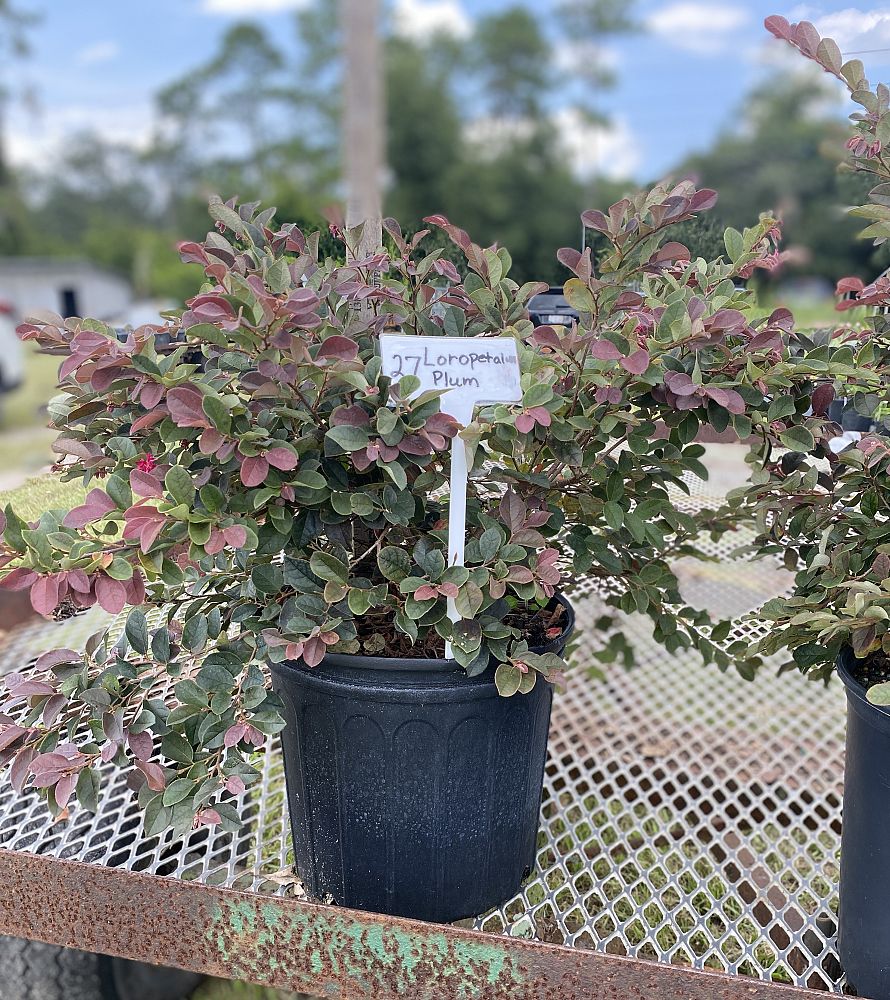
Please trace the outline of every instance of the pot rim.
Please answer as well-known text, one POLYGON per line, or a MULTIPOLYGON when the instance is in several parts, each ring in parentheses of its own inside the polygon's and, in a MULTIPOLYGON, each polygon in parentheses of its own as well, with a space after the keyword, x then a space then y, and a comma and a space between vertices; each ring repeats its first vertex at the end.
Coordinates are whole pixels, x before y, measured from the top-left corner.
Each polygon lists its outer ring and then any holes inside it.
MULTIPOLYGON (((336 668, 365 671, 400 673, 444 673, 459 672, 465 675, 464 667, 454 659, 379 657, 372 655, 366 655, 327 653, 323 661, 314 670, 323 669, 327 666, 336 668)), ((539 646, 531 647, 531 651, 538 653, 552 652, 564 648, 575 627, 575 613, 571 603, 560 593, 556 593, 552 599, 564 608, 565 616, 564 626, 560 635, 539 646)), ((297 665, 300 661, 286 660, 273 666, 297 665)))
POLYGON ((844 646, 840 651, 836 660, 836 668, 838 675, 845 686, 848 697, 854 701, 861 710, 871 712, 890 719, 890 706, 879 706, 872 703, 866 698, 866 690, 853 676, 850 666, 855 660, 855 655, 851 646, 844 646))

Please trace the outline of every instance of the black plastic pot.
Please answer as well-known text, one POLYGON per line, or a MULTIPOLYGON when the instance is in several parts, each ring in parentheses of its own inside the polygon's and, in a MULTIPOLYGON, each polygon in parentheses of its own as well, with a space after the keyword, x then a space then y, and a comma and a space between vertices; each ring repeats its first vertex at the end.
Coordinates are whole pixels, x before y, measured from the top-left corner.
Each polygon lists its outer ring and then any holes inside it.
POLYGON ((839 928, 838 946, 842 965, 851 985, 863 996, 881 999, 890 997, 890 832, 890 710, 869 704, 865 696, 865 690, 850 673, 855 659, 852 649, 845 649, 838 659, 838 672, 846 687, 848 709, 841 854, 839 928))
MULTIPOLYGON (((283 700, 286 723, 282 741, 297 869, 310 895, 346 906, 446 923, 480 913, 510 897, 533 868, 553 689, 540 678, 530 694, 503 698, 496 691, 493 667, 472 679, 452 660, 399 659, 330 655, 315 669, 293 661, 272 665, 273 686, 283 700)), ((564 634, 536 651, 562 651, 574 626, 574 612, 564 599, 557 598, 566 610, 564 634)))

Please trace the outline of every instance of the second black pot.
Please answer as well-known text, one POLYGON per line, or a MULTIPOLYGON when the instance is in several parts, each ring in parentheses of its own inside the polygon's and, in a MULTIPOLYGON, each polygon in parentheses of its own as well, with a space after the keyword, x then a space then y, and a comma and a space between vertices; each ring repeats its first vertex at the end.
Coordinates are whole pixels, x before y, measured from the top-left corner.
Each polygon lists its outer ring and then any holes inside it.
MULTIPOLYGON (((552 690, 540 677, 531 694, 502 698, 496 691, 493 668, 470 679, 454 661, 328 655, 315 669, 292 661, 272 665, 273 686, 282 699, 286 724, 282 740, 297 871, 315 898, 331 898, 339 905, 446 923, 481 913, 513 895, 534 866, 552 690)), ((556 598, 565 607, 563 634, 537 652, 562 651, 574 626, 574 614, 565 599, 556 598)))
POLYGON ((845 685, 848 704, 841 855, 839 925, 838 946, 842 965, 850 983, 863 997, 890 998, 890 832, 890 710, 872 705, 866 699, 865 690, 850 673, 856 659, 851 649, 844 649, 838 661, 838 672, 845 685))

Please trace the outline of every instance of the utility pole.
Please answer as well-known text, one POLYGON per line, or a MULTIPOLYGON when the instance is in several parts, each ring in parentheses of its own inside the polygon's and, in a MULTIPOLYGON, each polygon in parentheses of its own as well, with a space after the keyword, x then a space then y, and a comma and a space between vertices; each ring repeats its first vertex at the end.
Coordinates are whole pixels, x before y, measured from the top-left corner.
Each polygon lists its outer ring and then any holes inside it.
POLYGON ((343 135, 344 175, 347 199, 346 226, 350 244, 356 237, 350 232, 359 226, 364 226, 354 249, 354 256, 360 259, 375 253, 382 246, 382 202, 381 187, 384 164, 384 137, 383 86, 380 29, 380 0, 340 0, 340 8, 344 50, 344 100, 343 135))

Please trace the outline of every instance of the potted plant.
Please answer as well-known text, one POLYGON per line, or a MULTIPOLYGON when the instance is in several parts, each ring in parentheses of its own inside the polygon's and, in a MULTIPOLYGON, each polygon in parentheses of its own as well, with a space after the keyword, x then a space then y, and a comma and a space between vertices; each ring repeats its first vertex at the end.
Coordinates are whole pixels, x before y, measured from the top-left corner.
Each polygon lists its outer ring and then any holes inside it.
MULTIPOLYGON (((850 983, 865 996, 890 996, 890 844, 887 837, 890 808, 890 587, 890 441, 879 433, 867 433, 835 455, 822 431, 822 441, 811 457, 779 458, 765 462, 756 473, 757 485, 731 495, 735 512, 754 509, 764 530, 761 540, 763 551, 784 550, 788 567, 798 568, 793 595, 769 602, 761 612, 773 625, 755 652, 771 655, 789 649, 794 665, 812 679, 828 681, 836 670, 846 687, 848 713, 841 860, 839 947, 841 960, 850 983)), ((874 175, 880 183, 870 192, 869 203, 853 211, 871 222, 863 235, 881 242, 890 236, 890 166, 882 150, 890 135, 890 91, 882 84, 872 90, 859 59, 843 63, 837 45, 806 22, 791 24, 782 17, 771 17, 766 26, 845 83, 862 111, 853 115, 855 134, 848 144, 856 170, 874 175)), ((841 327, 834 336, 837 361, 845 355, 850 367, 838 387, 869 420, 890 402, 890 323, 887 315, 876 309, 862 327, 841 327)), ((837 291, 849 298, 841 304, 885 305, 890 303, 890 281, 882 279, 867 288, 859 279, 843 279, 837 291)), ((815 392, 832 396, 830 384, 815 392)))
MULTIPOLYGON (((183 244, 182 259, 202 265, 208 281, 182 312, 160 326, 141 326, 122 343, 99 321, 47 317, 24 324, 21 334, 68 355, 60 367, 61 394, 50 406, 61 476, 90 486, 85 504, 26 523, 7 507, 3 527, 4 588, 25 589, 44 616, 99 605, 114 616, 131 606, 121 636, 98 633, 82 651, 54 650, 8 681, 0 748, 16 790, 36 789, 56 815, 79 804, 94 810, 105 763, 130 768, 149 834, 201 824, 237 827, 239 799, 257 778, 256 753, 281 729, 297 867, 311 894, 344 904, 441 921, 477 913, 512 894, 533 865, 552 690, 561 675, 575 615, 559 588, 574 576, 592 577, 615 610, 647 613, 668 653, 692 645, 721 666, 751 671, 743 649, 721 649, 725 628, 683 603, 668 560, 694 551, 698 532, 720 527, 711 515, 694 518, 671 499, 686 473, 706 475, 696 434, 705 423, 774 445, 808 444, 805 421, 821 359, 813 366, 790 355, 786 310, 752 322, 735 278, 776 261, 777 222, 767 216, 745 232, 727 232, 727 257, 708 263, 668 239, 671 227, 714 205, 716 194, 683 180, 583 215, 584 224, 602 235, 610 248, 594 265, 589 251, 558 253, 570 273, 564 295, 581 320, 568 328, 532 327, 525 305, 544 286, 512 282, 507 250, 481 247, 441 217, 430 217, 467 258, 466 278, 438 251, 423 253, 424 231, 407 240, 390 220, 386 250, 347 265, 317 261, 317 240, 249 205, 211 202, 216 227, 202 244, 183 244), (381 368, 380 334, 395 325, 405 334, 461 338, 512 337, 518 346, 522 402, 481 406, 466 427, 448 415, 439 392, 418 393, 415 377, 388 378, 381 368), (446 560, 449 445, 458 434, 470 453, 465 566, 446 560), (777 417, 771 400, 780 393, 794 402, 777 417)), ((619 627, 601 618, 602 660, 629 653, 619 627)))

